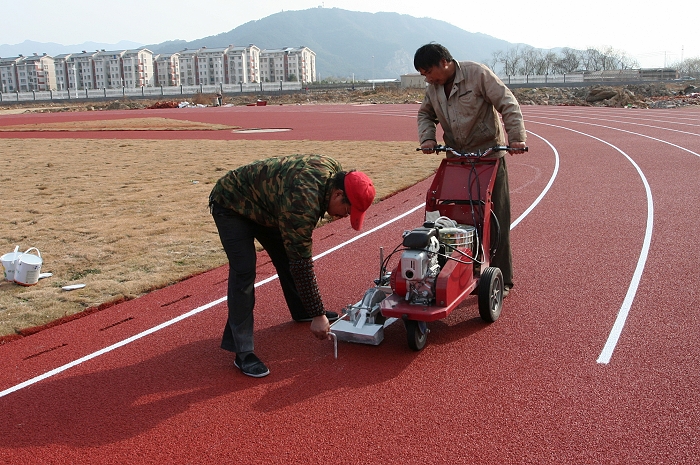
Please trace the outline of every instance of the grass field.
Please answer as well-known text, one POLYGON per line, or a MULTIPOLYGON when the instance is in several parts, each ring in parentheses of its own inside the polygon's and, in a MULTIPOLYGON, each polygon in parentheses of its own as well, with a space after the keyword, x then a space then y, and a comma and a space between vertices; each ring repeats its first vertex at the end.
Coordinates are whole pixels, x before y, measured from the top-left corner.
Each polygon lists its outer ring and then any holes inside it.
MULTIPOLYGON (((54 275, 28 288, 4 281, 0 282, 0 336, 12 335, 106 303, 132 298, 227 263, 207 206, 208 195, 214 182, 227 171, 256 159, 277 155, 309 153, 309 141, 247 141, 243 146, 237 141, 181 140, 56 139, 4 139, 0 149, 0 254, 11 252, 18 244, 21 250, 37 246, 43 258, 42 272, 50 272, 54 275), (87 285, 80 290, 64 291, 61 286, 78 283, 87 285)), ((338 141, 326 142, 313 141, 313 152, 334 157, 347 169, 358 169, 369 173, 377 188, 378 200, 430 176, 439 165, 440 157, 415 157, 415 143, 338 141), (387 163, 400 158, 402 163, 387 163)), ((129 119, 122 122, 89 122, 90 130, 99 131, 102 126, 115 130, 115 124, 122 124, 121 130, 141 130, 157 123, 169 127, 162 130, 208 129, 199 123, 129 119)), ((75 122, 67 126, 54 125, 33 130, 75 130, 75 122)))

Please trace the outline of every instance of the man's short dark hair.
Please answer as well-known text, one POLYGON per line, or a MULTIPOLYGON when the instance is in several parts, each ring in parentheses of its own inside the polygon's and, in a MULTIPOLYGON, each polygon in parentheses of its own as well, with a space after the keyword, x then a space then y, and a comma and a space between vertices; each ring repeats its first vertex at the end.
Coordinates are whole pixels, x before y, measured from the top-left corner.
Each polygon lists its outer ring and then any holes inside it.
POLYGON ((341 171, 337 172, 333 178, 332 183, 333 188, 342 190, 344 194, 344 201, 349 205, 350 203, 345 192, 345 176, 349 173, 357 170, 353 169, 348 171, 341 171))
POLYGON ((426 71, 434 66, 438 66, 443 58, 448 62, 454 61, 453 57, 445 47, 439 44, 433 42, 422 46, 415 52, 414 59, 414 66, 417 71, 426 71))

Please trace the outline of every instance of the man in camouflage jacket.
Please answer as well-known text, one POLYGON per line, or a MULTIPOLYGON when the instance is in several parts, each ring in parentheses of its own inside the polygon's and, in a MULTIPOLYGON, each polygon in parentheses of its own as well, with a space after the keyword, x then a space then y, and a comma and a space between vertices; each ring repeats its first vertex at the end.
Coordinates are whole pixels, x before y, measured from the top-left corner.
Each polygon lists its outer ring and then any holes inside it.
POLYGON ((295 321, 311 321, 311 331, 319 339, 328 339, 329 320, 338 319, 337 313, 325 311, 315 276, 312 259, 312 232, 326 212, 333 217, 345 217, 350 215, 352 228, 361 229, 365 213, 374 200, 375 190, 371 180, 364 173, 356 171, 345 172, 336 160, 318 155, 294 155, 259 160, 231 171, 218 180, 210 195, 209 204, 230 266, 228 285, 228 318, 220 347, 236 353, 235 366, 248 376, 264 377, 270 372, 254 353, 253 332, 254 285, 256 270, 256 254, 254 240, 258 241, 268 253, 277 271, 288 307, 295 321))

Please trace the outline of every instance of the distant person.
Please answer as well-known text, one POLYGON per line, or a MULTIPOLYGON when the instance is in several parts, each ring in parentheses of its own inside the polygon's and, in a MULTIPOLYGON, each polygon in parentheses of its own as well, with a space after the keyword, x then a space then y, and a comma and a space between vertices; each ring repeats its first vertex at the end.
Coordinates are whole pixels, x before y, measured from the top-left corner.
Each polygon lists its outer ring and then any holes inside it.
POLYGON ((231 171, 217 181, 210 195, 209 204, 224 249, 229 260, 228 297, 228 317, 221 344, 222 348, 236 353, 234 365, 247 376, 262 377, 269 374, 269 368, 254 354, 253 331, 254 285, 256 274, 256 252, 254 242, 255 238, 268 253, 277 271, 286 302, 293 319, 298 322, 311 322, 310 330, 318 339, 328 339, 330 322, 338 319, 338 313, 325 310, 317 284, 312 258, 312 232, 325 213, 337 218, 350 217, 351 226, 356 230, 361 229, 366 211, 374 201, 375 189, 371 180, 366 174, 358 171, 343 171, 337 160, 319 155, 294 155, 260 160, 231 171))
MULTIPOLYGON (((512 153, 523 153, 526 146, 526 133, 520 107, 515 97, 500 79, 485 65, 469 61, 457 62, 443 45, 431 43, 418 48, 414 56, 414 67, 425 79, 428 84, 425 95, 417 116, 419 142, 424 153, 432 153, 438 144, 436 138, 436 124, 440 124, 444 132, 444 144, 462 153, 475 151, 506 144, 518 150, 512 153)), ((500 226, 500 242, 495 253, 491 258, 491 266, 500 268, 504 281, 504 298, 513 287, 513 270, 510 240, 510 203, 507 168, 504 156, 504 151, 497 156, 501 158, 492 195, 493 209, 500 226)))

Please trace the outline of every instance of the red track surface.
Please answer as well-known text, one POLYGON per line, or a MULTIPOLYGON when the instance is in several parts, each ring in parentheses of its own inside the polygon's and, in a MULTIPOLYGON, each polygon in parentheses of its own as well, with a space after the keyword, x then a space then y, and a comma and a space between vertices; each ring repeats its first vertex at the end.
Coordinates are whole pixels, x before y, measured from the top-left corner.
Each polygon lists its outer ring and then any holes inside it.
MULTIPOLYGON (((149 295, 0 346, 0 461, 16 464, 51 463, 415 463, 581 463, 602 464, 696 463, 700 453, 699 296, 697 224, 700 217, 700 108, 665 111, 559 107, 524 107, 531 152, 508 158, 513 205, 516 287, 506 300, 501 318, 491 326, 480 321, 474 296, 444 320, 433 323, 425 350, 410 352, 400 322, 387 328, 384 342, 377 347, 339 343, 339 359, 333 359, 332 343, 314 340, 305 324, 292 323, 276 281, 262 283, 257 290, 256 351, 269 366, 272 374, 262 380, 245 377, 232 367, 232 355, 218 348, 225 317, 226 268, 220 268, 149 295)), ((228 123, 248 127, 289 127, 290 132, 240 136, 229 132, 215 133, 220 138, 414 140, 416 105, 373 106, 257 107, 1 117, 0 125, 81 118, 130 117, 152 115, 228 123)), ((423 203, 428 180, 374 206, 364 225, 367 234, 316 260, 319 282, 327 307, 336 310, 359 299, 378 273, 378 248, 393 249, 403 232, 422 223, 422 209, 377 230, 372 229, 423 203)), ((358 236, 346 222, 335 222, 316 231, 316 255, 358 236)), ((107 137, 174 137, 173 133, 118 133, 107 137)), ((258 275, 261 282, 275 272, 263 256, 258 275)), ((37 136, 77 137, 74 133, 37 136)))

